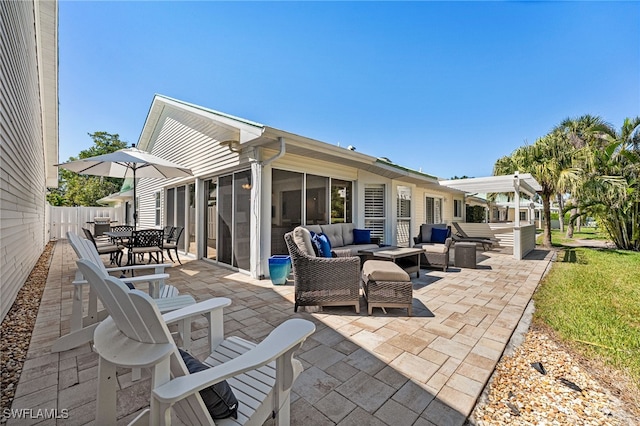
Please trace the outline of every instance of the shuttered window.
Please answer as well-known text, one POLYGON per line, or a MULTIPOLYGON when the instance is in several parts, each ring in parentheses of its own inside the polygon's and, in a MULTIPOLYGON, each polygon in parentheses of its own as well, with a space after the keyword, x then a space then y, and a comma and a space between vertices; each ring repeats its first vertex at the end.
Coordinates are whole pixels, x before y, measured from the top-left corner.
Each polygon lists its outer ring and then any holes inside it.
POLYGON ((438 198, 426 197, 425 223, 430 224, 438 223, 442 223, 442 199, 438 198))
POLYGON ((160 222, 161 216, 161 201, 160 192, 155 192, 154 196, 155 198, 155 226, 160 226, 161 224, 161 220, 160 222))
POLYGON ((385 226, 386 222, 385 193, 385 185, 371 185, 365 187, 365 201, 364 206, 365 228, 371 230, 371 236, 373 237, 380 238, 380 242, 384 243, 385 226))
POLYGON ((396 244, 400 247, 410 247, 410 236, 411 206, 411 188, 404 186, 397 186, 397 200, 396 211, 397 215, 396 234, 396 244))

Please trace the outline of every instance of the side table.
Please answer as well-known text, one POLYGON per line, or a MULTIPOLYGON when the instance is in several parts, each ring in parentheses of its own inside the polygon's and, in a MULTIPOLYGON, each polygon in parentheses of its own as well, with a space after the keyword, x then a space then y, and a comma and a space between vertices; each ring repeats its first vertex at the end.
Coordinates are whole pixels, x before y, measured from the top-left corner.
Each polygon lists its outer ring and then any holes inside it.
POLYGON ((466 242, 456 242, 454 246, 454 264, 456 267, 467 268, 476 268, 476 243, 466 242))

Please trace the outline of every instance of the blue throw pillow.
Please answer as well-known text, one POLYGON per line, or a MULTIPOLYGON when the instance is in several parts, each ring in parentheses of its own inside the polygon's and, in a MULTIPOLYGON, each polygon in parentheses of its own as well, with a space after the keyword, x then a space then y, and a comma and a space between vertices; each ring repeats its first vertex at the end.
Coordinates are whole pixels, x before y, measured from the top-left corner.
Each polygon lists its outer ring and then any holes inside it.
POLYGON ((366 229, 353 229, 353 233, 354 239, 353 244, 369 244, 371 243, 370 230, 366 229))
POLYGON ((445 228, 434 228, 432 229, 431 238, 431 242, 434 243, 445 243, 446 239, 447 239, 449 231, 449 229, 445 228))
POLYGON ((331 246, 327 236, 324 234, 317 234, 319 242, 320 242, 319 252, 319 256, 323 257, 330 258, 332 257, 331 248, 331 246))
POLYGON ((310 231, 311 236, 311 240, 315 256, 317 257, 321 255, 319 255, 320 249, 320 242, 317 234, 312 231, 310 231))

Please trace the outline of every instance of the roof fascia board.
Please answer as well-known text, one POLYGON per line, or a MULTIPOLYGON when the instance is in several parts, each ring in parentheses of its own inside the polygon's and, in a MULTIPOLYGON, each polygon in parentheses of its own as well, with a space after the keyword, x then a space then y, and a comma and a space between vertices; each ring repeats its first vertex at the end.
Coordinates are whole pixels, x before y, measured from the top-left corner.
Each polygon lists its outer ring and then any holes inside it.
POLYGON ((156 94, 156 98, 160 101, 172 106, 205 118, 213 120, 234 129, 241 129, 248 134, 254 135, 257 137, 261 136, 264 132, 265 126, 259 123, 248 120, 203 107, 193 104, 181 101, 161 95, 156 94))
POLYGON ((309 138, 274 128, 266 126, 263 136, 268 139, 277 141, 279 137, 283 137, 286 142, 290 142, 295 145, 300 146, 335 155, 343 158, 368 164, 375 162, 375 157, 354 151, 341 147, 332 145, 328 143, 309 138))
MULTIPOLYGON (((399 174, 398 180, 405 176, 432 184, 439 184, 436 177, 404 168, 404 167, 383 161, 376 157, 361 153, 342 147, 336 146, 320 141, 295 134, 278 129, 266 126, 263 137, 272 140, 276 140, 280 137, 284 137, 285 141, 321 152, 330 154, 353 161, 359 162, 364 165, 373 166, 399 174)), ((458 190, 453 190, 456 192, 463 192, 458 190)), ((256 145, 261 143, 256 141, 256 145)), ((452 188, 442 188, 448 190, 452 188)))
POLYGON ((38 74, 40 93, 40 101, 42 124, 45 177, 45 187, 58 187, 58 168, 54 165, 59 163, 59 123, 58 94, 59 77, 58 56, 58 2, 33 2, 36 37, 36 50, 38 65, 38 74))

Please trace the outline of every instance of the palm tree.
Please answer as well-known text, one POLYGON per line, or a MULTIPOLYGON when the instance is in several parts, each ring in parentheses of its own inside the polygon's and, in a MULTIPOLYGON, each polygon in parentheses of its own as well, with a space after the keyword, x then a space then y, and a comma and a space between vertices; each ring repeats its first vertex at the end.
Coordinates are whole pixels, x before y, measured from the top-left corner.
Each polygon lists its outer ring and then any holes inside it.
POLYGON ((557 153, 562 152, 559 143, 561 139, 547 135, 539 139, 532 145, 526 145, 515 150, 510 156, 501 158, 495 163, 493 173, 496 175, 513 173, 517 171, 529 173, 538 181, 542 188, 541 194, 543 203, 544 225, 544 230, 543 245, 548 248, 551 248, 551 228, 550 199, 556 192, 559 169, 556 161, 557 153))
POLYGON ((611 131, 612 127, 603 121, 600 117, 587 114, 576 118, 567 118, 554 128, 552 132, 556 137, 564 138, 568 151, 562 157, 565 167, 574 169, 570 179, 561 180, 558 184, 559 194, 572 194, 567 206, 560 206, 560 214, 561 224, 567 210, 571 210, 570 220, 566 232, 567 238, 573 238, 574 225, 581 217, 580 211, 576 206, 580 203, 575 198, 575 191, 576 185, 580 185, 579 176, 579 170, 590 165, 584 162, 593 157, 589 154, 595 149, 603 149, 602 139, 597 136, 598 131, 603 130, 611 131))
POLYGON ((640 116, 633 119, 626 118, 619 132, 607 125, 598 127, 593 132, 602 142, 604 149, 593 149, 584 171, 583 183, 579 190, 581 209, 595 217, 606 230, 618 248, 640 251, 640 116))

